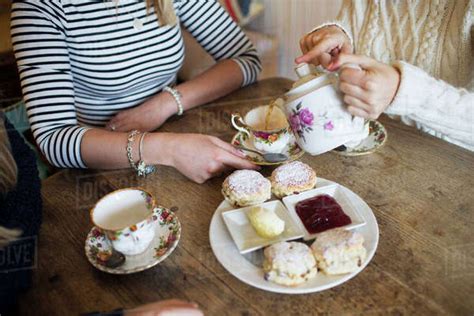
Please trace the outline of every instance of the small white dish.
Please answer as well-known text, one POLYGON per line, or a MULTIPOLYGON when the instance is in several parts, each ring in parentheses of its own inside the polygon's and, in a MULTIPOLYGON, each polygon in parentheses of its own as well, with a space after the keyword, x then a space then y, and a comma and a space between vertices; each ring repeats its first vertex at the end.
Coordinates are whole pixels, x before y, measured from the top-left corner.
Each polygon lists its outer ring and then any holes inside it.
POLYGON ((264 247, 277 242, 297 239, 303 237, 302 231, 298 225, 294 221, 285 207, 280 201, 272 201, 257 205, 275 213, 279 218, 285 222, 285 228, 282 234, 274 238, 264 238, 258 235, 248 219, 247 214, 253 206, 238 209, 224 212, 222 214, 223 219, 231 236, 235 243, 240 253, 244 254, 264 247))
POLYGON ((361 204, 358 200, 349 198, 344 192, 339 184, 331 185, 314 189, 286 197, 282 200, 288 210, 290 215, 296 223, 298 223, 299 227, 304 234, 303 239, 308 240, 314 239, 317 235, 317 233, 313 234, 309 233, 296 212, 296 204, 301 201, 323 194, 329 195, 334 198, 341 207, 346 215, 348 215, 351 219, 352 223, 341 227, 347 230, 354 229, 365 225, 366 223, 362 216, 358 213, 358 205, 361 204))

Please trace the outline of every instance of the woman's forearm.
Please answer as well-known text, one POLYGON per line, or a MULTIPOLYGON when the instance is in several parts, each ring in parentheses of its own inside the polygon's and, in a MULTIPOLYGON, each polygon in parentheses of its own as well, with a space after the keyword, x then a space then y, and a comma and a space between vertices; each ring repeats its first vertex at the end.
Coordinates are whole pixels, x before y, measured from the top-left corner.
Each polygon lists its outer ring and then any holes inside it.
MULTIPOLYGON (((231 145, 215 137, 200 134, 150 133, 145 136, 141 159, 148 165, 161 165, 172 166, 184 175, 195 182, 202 183, 211 177, 220 174, 229 168, 253 169, 257 167, 246 159, 244 155, 231 145), (198 150, 200 155, 195 155, 198 150)), ((111 132, 99 129, 92 129, 87 131, 82 139, 81 150, 83 160, 88 168, 108 169, 131 168, 126 154, 127 138, 128 133, 111 132)), ((135 163, 139 160, 138 150, 141 137, 137 137, 133 143, 133 159, 135 163)))
POLYGON ((187 110, 212 101, 229 93, 241 87, 243 79, 242 73, 237 63, 231 60, 225 60, 218 63, 193 79, 178 85, 177 89, 181 92, 184 109, 187 110))
POLYGON ((463 147, 474 152, 474 139, 473 135, 474 117, 474 112, 473 108, 474 100, 474 91, 469 91, 463 88, 458 88, 431 76, 423 70, 406 62, 398 61, 393 64, 401 74, 401 79, 397 94, 391 104, 385 112, 388 114, 406 117, 416 122, 421 126, 423 130, 428 130, 430 133, 463 147))
MULTIPOLYGON (((241 87, 243 80, 243 75, 237 63, 231 60, 224 60, 216 64, 198 76, 175 87, 182 95, 181 101, 183 105, 184 110, 188 110, 200 105, 210 102, 231 92, 241 87)), ((177 113, 178 109, 176 102, 172 96, 167 92, 162 92, 148 100, 144 103, 152 104, 151 108, 161 113, 157 113, 157 117, 162 118, 164 116, 169 117, 177 113)))
MULTIPOLYGON (((188 110, 200 105, 210 102, 231 92, 242 86, 244 76, 240 67, 235 60, 225 60, 218 63, 206 71, 195 78, 179 85, 176 88, 181 95, 181 101, 184 110, 188 110)), ((107 129, 124 132, 136 129, 143 131, 153 131, 159 127, 170 117, 174 115, 178 112, 178 107, 177 102, 169 92, 164 91, 152 97, 139 106, 119 113, 107 123, 107 129)))
MULTIPOLYGON (((112 132, 101 129, 90 129, 83 136, 81 144, 81 154, 84 162, 88 168, 101 169, 114 169, 129 168, 130 164, 127 155, 128 133, 116 132, 112 132)), ((169 163, 166 159, 165 151, 162 147, 168 137, 165 133, 150 133, 145 135, 142 158, 148 164, 163 164, 168 165, 169 163)), ((140 135, 138 134, 132 144, 132 151, 134 163, 139 160, 139 147, 140 135)))

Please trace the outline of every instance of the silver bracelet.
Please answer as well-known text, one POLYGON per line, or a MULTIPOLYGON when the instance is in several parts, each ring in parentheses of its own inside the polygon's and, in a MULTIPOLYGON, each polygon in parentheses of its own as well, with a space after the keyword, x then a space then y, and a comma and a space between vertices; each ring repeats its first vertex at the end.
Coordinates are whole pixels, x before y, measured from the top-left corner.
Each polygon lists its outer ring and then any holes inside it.
POLYGON ((141 136, 139 144, 139 161, 137 169, 138 169, 137 172, 139 176, 143 176, 145 177, 150 174, 154 172, 157 168, 153 165, 146 165, 146 164, 142 158, 143 146, 145 136, 148 132, 144 132, 141 136))
POLYGON ((181 94, 177 89, 172 88, 168 86, 167 86, 163 88, 163 91, 170 93, 172 95, 176 102, 178 109, 177 115, 180 116, 183 114, 184 110, 181 100, 182 95, 181 94))
POLYGON ((155 166, 150 165, 146 165, 141 158, 141 153, 143 138, 146 133, 141 133, 137 130, 134 130, 129 133, 127 140, 127 145, 126 149, 127 153, 127 157, 130 165, 137 173, 138 176, 142 176, 144 177, 156 170, 155 166), (142 134, 141 137, 139 147, 139 161, 137 165, 133 159, 133 145, 135 138, 138 134, 142 134))

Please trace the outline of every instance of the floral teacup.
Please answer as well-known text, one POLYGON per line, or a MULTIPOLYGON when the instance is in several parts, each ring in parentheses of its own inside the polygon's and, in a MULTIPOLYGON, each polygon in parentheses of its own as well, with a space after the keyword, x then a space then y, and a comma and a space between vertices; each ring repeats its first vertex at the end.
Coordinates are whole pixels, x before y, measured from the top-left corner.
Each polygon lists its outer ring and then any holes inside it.
POLYGON ((145 251, 155 237, 155 218, 154 214, 155 208, 155 202, 151 194, 139 188, 129 188, 112 192, 101 198, 90 212, 91 219, 95 226, 103 232, 114 249, 126 255, 136 255, 145 251))
POLYGON ((270 107, 269 105, 265 105, 253 109, 246 114, 243 119, 239 113, 233 114, 231 120, 233 126, 239 131, 248 135, 250 140, 256 149, 263 153, 281 153, 287 146, 291 138, 291 133, 286 116, 281 109, 277 106, 270 107))

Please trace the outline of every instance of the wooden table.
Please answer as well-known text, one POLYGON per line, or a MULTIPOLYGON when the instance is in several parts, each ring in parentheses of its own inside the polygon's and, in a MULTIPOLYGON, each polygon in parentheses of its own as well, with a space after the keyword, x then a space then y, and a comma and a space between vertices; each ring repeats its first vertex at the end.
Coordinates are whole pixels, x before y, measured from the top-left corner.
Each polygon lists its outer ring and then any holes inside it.
MULTIPOLYGON (((21 300, 22 314, 69 315, 96 310, 110 310, 120 307, 128 308, 161 299, 178 298, 197 302, 208 315, 236 314, 241 315, 266 314, 270 315, 351 314, 447 314, 470 315, 474 314, 474 182, 473 178, 474 154, 386 118, 381 118, 388 131, 388 141, 382 149, 371 155, 358 157, 343 157, 333 152, 314 157, 305 155, 301 160, 311 165, 320 176, 338 182, 356 192, 372 207, 380 228, 380 242, 374 258, 365 270, 349 282, 327 291, 306 295, 280 295, 252 288, 233 277, 218 263, 210 248, 208 233, 211 216, 222 199, 220 187, 224 177, 216 178, 201 185, 190 182, 172 168, 160 167, 157 173, 145 180, 138 179, 131 170, 112 171, 64 170, 43 182, 44 220, 39 241, 38 267, 34 272, 34 286, 21 300), (98 198, 111 191, 128 186, 141 186, 153 193, 161 205, 179 207, 178 216, 182 224, 182 238, 175 252, 157 267, 135 275, 117 276, 100 272, 91 266, 84 256, 84 240, 90 228, 89 209, 98 198)), ((161 129, 169 131, 210 133, 229 141, 234 133, 229 122, 231 113, 236 110, 243 112, 256 105, 265 103, 289 89, 291 82, 285 79, 269 79, 239 91, 216 102, 188 112, 179 120, 169 122, 161 129)), ((272 168, 265 168, 262 173, 269 175, 272 168)))

